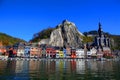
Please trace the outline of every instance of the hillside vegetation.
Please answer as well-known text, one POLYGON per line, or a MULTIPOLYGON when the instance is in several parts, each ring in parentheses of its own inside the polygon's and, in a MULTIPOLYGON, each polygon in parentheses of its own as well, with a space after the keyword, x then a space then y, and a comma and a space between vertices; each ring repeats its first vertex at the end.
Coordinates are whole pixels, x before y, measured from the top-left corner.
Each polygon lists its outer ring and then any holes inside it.
POLYGON ((113 50, 120 50, 120 35, 111 35, 111 38, 113 38, 114 42, 113 50))
POLYGON ((55 28, 48 28, 46 29, 45 29, 37 33, 33 34, 33 38, 29 41, 34 42, 38 42, 43 39, 46 39, 50 37, 51 33, 55 28))
POLYGON ((26 42, 24 40, 17 38, 15 38, 4 33, 0 33, 0 43, 5 46, 12 45, 19 42, 26 42))

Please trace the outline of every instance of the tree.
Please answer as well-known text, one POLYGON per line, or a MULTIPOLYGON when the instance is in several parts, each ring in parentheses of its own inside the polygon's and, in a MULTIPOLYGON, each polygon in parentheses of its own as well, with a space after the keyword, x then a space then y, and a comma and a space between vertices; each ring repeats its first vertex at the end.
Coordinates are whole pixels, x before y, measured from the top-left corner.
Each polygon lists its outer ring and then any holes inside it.
POLYGON ((94 38, 94 37, 83 36, 83 43, 86 43, 93 42, 94 38))
POLYGON ((37 42, 41 40, 42 39, 46 39, 50 37, 51 33, 55 28, 49 28, 51 27, 48 28, 43 30, 39 32, 34 34, 33 37, 33 39, 29 41, 33 42, 37 42))

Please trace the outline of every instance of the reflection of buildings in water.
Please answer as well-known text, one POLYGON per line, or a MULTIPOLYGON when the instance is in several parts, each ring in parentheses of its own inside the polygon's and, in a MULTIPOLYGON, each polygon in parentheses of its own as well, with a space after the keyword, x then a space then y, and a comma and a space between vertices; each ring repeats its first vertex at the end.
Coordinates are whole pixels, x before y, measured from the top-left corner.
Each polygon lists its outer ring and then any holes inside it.
POLYGON ((30 76, 35 77, 39 77, 40 79, 44 78, 48 78, 49 76, 49 78, 54 75, 53 74, 55 71, 55 61, 49 61, 51 60, 45 61, 47 60, 43 60, 41 61, 30 61, 29 68, 29 70, 30 76))
POLYGON ((0 74, 1 72, 1 71, 5 71, 5 69, 7 66, 7 61, 4 61, 0 60, 0 74))
POLYGON ((24 68, 23 67, 23 61, 16 61, 16 69, 15 67, 16 71, 15 69, 16 73, 18 73, 22 72, 24 68))
POLYGON ((16 61, 16 68, 15 69, 16 73, 26 73, 24 74, 29 73, 29 62, 27 61, 16 61))
POLYGON ((47 73, 50 73, 55 72, 55 61, 46 61, 46 69, 47 73))
POLYGON ((86 63, 87 64, 86 67, 92 71, 94 72, 103 70, 104 67, 103 66, 104 62, 102 61, 95 61, 91 60, 86 63))
POLYGON ((15 79, 14 78, 14 74, 17 74, 15 73, 16 61, 12 61, 8 60, 9 61, 0 61, 0 80, 9 80, 9 76, 11 80, 15 79), (11 77, 11 75, 12 75, 12 76, 11 77))
POLYGON ((56 75, 55 80, 62 80, 62 78, 65 74, 69 72, 70 68, 70 63, 71 62, 67 61, 56 60, 56 64, 55 68, 56 70, 55 77, 56 75))
POLYGON ((71 71, 71 67, 69 66, 71 66, 70 61, 63 61, 59 60, 57 61, 56 62, 56 71, 61 72, 67 72, 71 71))
MULTIPOLYGON (((5 71, 10 68, 8 66, 7 64, 9 63, 6 61, 4 61, 0 60, 0 76, 1 78, 1 76, 6 74, 5 71)), ((9 72, 8 71, 8 73, 9 73, 9 72)), ((0 79, 0 80, 1 80, 2 79, 0 79)))
POLYGON ((86 67, 90 69, 90 70, 95 72, 98 71, 98 72, 101 71, 99 72, 104 71, 109 71, 113 70, 113 66, 111 65, 114 64, 110 61, 111 62, 107 61, 88 61, 86 67))
POLYGON ((41 77, 42 70, 40 70, 41 68, 41 63, 42 65, 41 61, 29 61, 29 73, 31 77, 41 77))
POLYGON ((106 61, 105 63, 104 61, 103 67, 104 69, 102 70, 110 72, 113 70, 113 66, 114 62, 110 61, 106 61))
POLYGON ((16 61, 9 61, 8 59, 7 64, 8 73, 13 74, 11 73, 15 73, 16 63, 16 61))
POLYGON ((64 63, 65 62, 61 61, 59 63, 59 69, 62 73, 64 68, 64 63))
POLYGON ((93 71, 97 71, 98 69, 97 61, 87 61, 86 64, 87 64, 86 67, 91 70, 93 71))
POLYGON ((56 70, 55 77, 56 75, 55 80, 62 80, 63 79, 63 75, 64 77, 67 73, 71 73, 70 61, 65 61, 57 60, 56 63, 56 67, 55 65, 56 70))
POLYGON ((76 70, 77 74, 84 74, 85 72, 85 61, 83 60, 79 61, 76 61, 76 70))
MULTIPOLYGON (((93 75, 93 76, 95 75, 99 76, 99 75, 103 76, 103 75, 107 76, 110 75, 105 73, 112 72, 113 72, 114 69, 112 68, 114 67, 116 68, 114 64, 116 64, 112 61, 95 61, 91 60, 87 61, 83 60, 75 61, 71 60, 73 61, 67 61, 59 60, 53 61, 47 60, 44 60, 40 61, 7 61, 1 62, 0 60, 0 64, 4 64, 2 65, 0 65, 0 70, 1 75, 6 75, 6 73, 1 73, 4 70, 8 73, 7 74, 13 75, 14 73, 14 76, 13 76, 16 80, 21 77, 27 77, 29 79, 30 77, 35 78, 39 78, 41 80, 47 80, 45 79, 54 80, 63 80, 64 77, 64 80, 67 79, 71 78, 70 80, 74 80, 71 77, 72 76, 74 75, 72 74, 85 74, 89 73, 93 75), (7 70, 6 68, 7 66, 7 70), (3 70, 1 70, 2 68, 3 70)), ((21 78, 21 80, 25 80, 23 79, 21 78)))
POLYGON ((40 66, 41 62, 39 61, 29 61, 29 71, 34 72, 35 71, 39 71, 40 70, 40 66))
POLYGON ((14 78, 17 80, 24 80, 24 78, 27 79, 29 79, 29 61, 25 61, 21 60, 23 61, 16 61, 16 65, 15 69, 16 75, 14 78))
MULTIPOLYGON (((36 76, 40 78, 40 80, 45 79, 49 78, 48 77, 47 68, 47 61, 45 60, 41 60, 43 61, 37 61, 39 62, 38 65, 39 63, 39 68, 36 70, 39 72, 36 72, 36 76)), ((33 67, 34 67, 34 66, 33 65, 33 67)))
POLYGON ((45 71, 47 75, 45 75, 49 80, 53 80, 55 77, 55 61, 46 61, 46 64, 45 71))
POLYGON ((103 67, 104 61, 96 61, 97 66, 97 70, 100 71, 104 70, 104 65, 103 67))
POLYGON ((15 71, 15 75, 13 79, 14 80, 22 80, 29 79, 29 61, 25 61, 21 60, 21 61, 16 60, 15 71))
POLYGON ((63 72, 64 67, 65 63, 66 62, 61 61, 57 60, 59 61, 56 61, 56 71, 63 72))
POLYGON ((71 70, 73 73, 76 69, 76 61, 72 60, 74 61, 70 61, 71 65, 71 70))

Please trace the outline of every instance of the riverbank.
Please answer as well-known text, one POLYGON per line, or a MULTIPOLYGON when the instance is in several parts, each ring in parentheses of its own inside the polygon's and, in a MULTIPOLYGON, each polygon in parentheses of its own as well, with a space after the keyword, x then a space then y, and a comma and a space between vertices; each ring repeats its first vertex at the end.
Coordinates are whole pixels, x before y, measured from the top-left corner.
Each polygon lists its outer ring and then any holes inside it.
POLYGON ((50 61, 59 61, 57 60, 62 61, 79 61, 83 60, 87 61, 91 60, 96 61, 120 61, 120 58, 114 58, 110 59, 102 58, 97 59, 99 58, 92 59, 94 58, 21 58, 15 57, 17 58, 11 58, 3 57, 1 58, 0 56, 0 60, 17 60, 22 61, 20 60, 27 61, 43 61, 41 60, 50 61))

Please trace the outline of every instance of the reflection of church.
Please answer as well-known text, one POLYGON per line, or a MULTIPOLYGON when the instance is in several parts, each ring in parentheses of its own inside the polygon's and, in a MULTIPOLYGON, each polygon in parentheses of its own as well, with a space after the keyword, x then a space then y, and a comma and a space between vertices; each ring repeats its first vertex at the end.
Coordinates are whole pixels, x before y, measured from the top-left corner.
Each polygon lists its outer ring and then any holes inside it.
POLYGON ((99 23, 98 36, 95 37, 95 45, 97 48, 101 48, 104 52, 104 50, 108 50, 109 49, 110 51, 110 39, 104 35, 103 30, 102 32, 101 24, 99 23))

